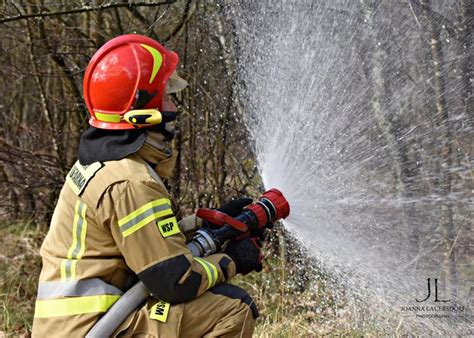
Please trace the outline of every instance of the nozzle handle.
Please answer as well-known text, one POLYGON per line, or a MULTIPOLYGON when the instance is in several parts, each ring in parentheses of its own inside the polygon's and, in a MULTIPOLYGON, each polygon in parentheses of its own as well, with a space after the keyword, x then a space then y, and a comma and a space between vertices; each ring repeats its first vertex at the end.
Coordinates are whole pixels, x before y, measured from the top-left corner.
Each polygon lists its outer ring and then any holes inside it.
POLYGON ((242 232, 246 232, 248 230, 248 226, 244 223, 228 215, 217 210, 203 208, 197 210, 196 216, 200 218, 208 221, 216 225, 221 226, 228 224, 233 228, 238 230, 242 232))

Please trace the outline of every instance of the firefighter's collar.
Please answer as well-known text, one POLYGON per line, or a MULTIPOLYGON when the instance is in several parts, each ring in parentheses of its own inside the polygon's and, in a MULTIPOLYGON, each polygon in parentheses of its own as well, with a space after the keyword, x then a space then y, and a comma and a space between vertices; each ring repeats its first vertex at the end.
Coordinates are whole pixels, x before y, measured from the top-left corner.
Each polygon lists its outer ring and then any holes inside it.
POLYGON ((152 136, 152 137, 149 136, 141 148, 138 152, 138 155, 148 163, 150 164, 160 177, 164 179, 168 179, 172 177, 173 172, 177 156, 177 152, 173 151, 171 145, 168 146, 167 142, 162 141, 160 142, 152 136))

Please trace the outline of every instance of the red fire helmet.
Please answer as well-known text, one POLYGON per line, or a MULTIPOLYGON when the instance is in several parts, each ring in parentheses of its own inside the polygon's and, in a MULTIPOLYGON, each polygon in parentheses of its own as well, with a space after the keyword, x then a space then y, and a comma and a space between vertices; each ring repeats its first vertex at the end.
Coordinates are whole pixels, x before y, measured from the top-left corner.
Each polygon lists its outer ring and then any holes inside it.
POLYGON ((106 129, 129 129, 145 127, 161 122, 161 114, 163 98, 168 80, 177 66, 179 59, 177 54, 168 50, 155 40, 141 35, 129 34, 114 38, 106 43, 95 53, 87 67, 83 83, 83 95, 90 114, 89 124, 97 128, 106 129), (144 119, 153 122, 133 124, 136 116, 148 116, 144 119), (131 112, 133 117, 129 118, 131 112))

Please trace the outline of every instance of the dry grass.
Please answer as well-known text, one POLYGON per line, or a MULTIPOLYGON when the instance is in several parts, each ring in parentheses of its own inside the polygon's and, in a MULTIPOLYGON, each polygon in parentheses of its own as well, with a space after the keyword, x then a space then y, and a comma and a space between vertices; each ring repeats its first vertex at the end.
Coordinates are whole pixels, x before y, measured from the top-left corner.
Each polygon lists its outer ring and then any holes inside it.
POLYGON ((30 223, 19 225, 0 226, 0 304, 1 308, 0 315, 0 336, 19 336, 27 334, 31 329, 34 307, 34 302, 36 295, 37 282, 40 269, 40 262, 39 249, 44 235, 39 231, 30 223))
POLYGON ((247 290, 253 297, 258 307, 260 315, 255 332, 255 337, 317 337, 330 335, 345 336, 379 336, 384 333, 376 328, 367 320, 361 321, 356 320, 360 313, 360 309, 349 304, 353 303, 348 300, 340 289, 324 276, 312 276, 303 285, 295 286, 295 279, 299 278, 298 274, 293 271, 289 274, 282 270, 288 269, 288 264, 283 264, 279 258, 269 259, 266 267, 267 273, 253 274, 243 277, 237 277, 235 283, 247 290))
POLYGON ((277 235, 273 237, 273 242, 266 246, 267 258, 264 265, 264 271, 258 274, 254 273, 243 277, 237 277, 234 282, 247 290, 253 297, 259 309, 260 315, 255 332, 255 337, 308 337, 333 336, 384 336, 388 334, 386 330, 388 326, 381 327, 377 325, 378 320, 372 317, 364 306, 360 306, 360 302, 351 295, 347 294, 345 288, 340 286, 330 273, 317 266, 314 261, 308 259, 306 254, 282 228, 277 228, 277 235))
MULTIPOLYGON (((361 315, 355 306, 351 305, 343 291, 324 273, 307 269, 308 261, 282 258, 290 255, 287 249, 279 251, 266 261, 264 272, 235 278, 235 283, 243 287, 252 295, 258 306, 260 314, 255 333, 255 337, 310 337, 330 335, 359 336, 363 335, 376 336, 388 334, 372 326, 371 321, 366 318, 362 321, 358 320, 361 315)), ((37 283, 40 267, 39 249, 45 233, 36 229, 33 224, 0 226, 0 337, 28 336, 31 329, 37 283)), ((280 236, 278 240, 284 244, 284 238, 280 236)))

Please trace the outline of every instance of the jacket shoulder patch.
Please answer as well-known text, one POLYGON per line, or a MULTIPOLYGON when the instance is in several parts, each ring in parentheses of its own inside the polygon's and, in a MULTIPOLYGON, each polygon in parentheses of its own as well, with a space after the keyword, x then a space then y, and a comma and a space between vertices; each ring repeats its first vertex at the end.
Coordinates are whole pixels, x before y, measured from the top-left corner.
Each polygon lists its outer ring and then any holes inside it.
POLYGON ((76 162, 67 175, 66 181, 77 196, 81 195, 89 182, 99 170, 103 167, 103 163, 99 162, 95 162, 89 165, 81 165, 79 161, 76 162))
POLYGON ((158 220, 157 225, 162 236, 166 237, 180 233, 180 229, 178 225, 175 217, 171 217, 159 221, 158 220))

